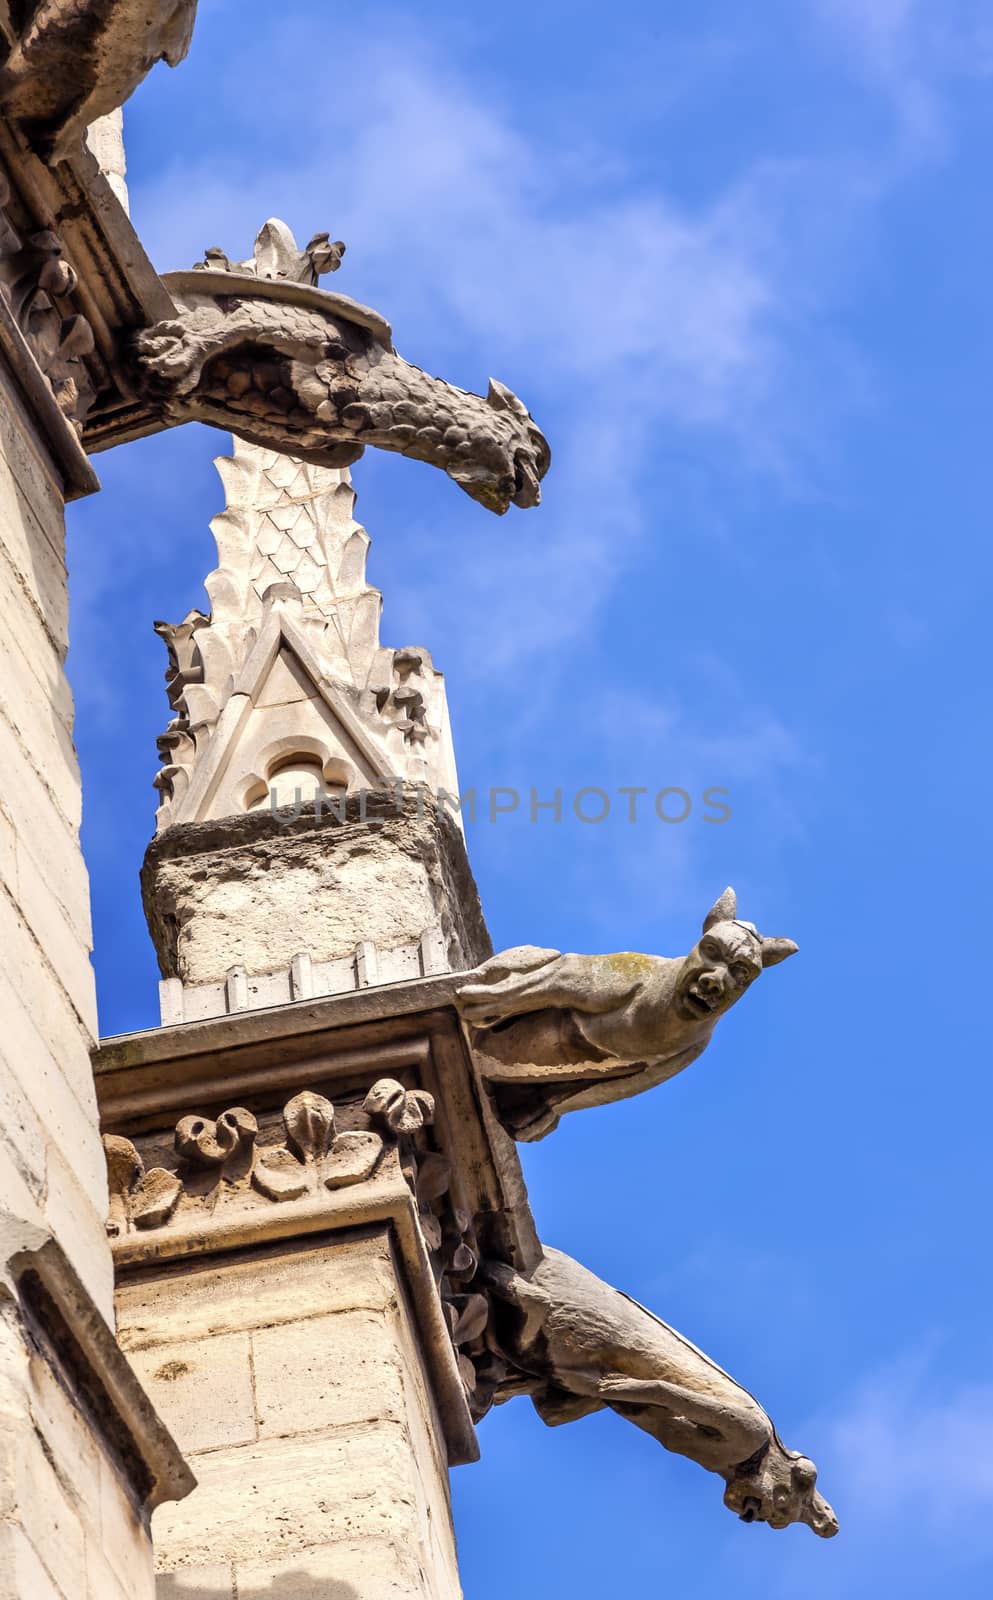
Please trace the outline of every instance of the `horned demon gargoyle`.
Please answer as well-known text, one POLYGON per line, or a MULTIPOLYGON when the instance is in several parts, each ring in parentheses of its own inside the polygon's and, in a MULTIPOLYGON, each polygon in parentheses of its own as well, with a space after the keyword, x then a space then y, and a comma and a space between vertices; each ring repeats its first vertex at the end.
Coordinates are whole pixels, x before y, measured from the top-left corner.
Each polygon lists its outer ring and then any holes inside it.
POLYGON ((164 281, 179 314, 140 333, 135 344, 136 383, 167 426, 196 419, 253 442, 330 468, 352 465, 370 444, 440 467, 473 498, 494 512, 537 505, 550 458, 549 446, 522 403, 507 387, 492 380, 485 399, 430 376, 396 354, 389 324, 374 310, 316 287, 318 274, 337 269, 345 246, 319 234, 302 253, 284 223, 272 220, 259 232, 253 262, 231 263, 221 250, 213 249, 197 270, 164 275, 164 281))
POLYGON ((474 1053, 504 1125, 518 1140, 537 1141, 555 1128, 562 1113, 626 1098, 672 1078, 704 1052, 719 1019, 735 1004, 764 969, 792 956, 799 947, 790 939, 762 937, 752 923, 737 920, 736 894, 728 887, 706 916, 701 938, 686 958, 627 953, 591 956, 523 946, 497 954, 475 972, 455 1000, 469 1032, 474 1053))

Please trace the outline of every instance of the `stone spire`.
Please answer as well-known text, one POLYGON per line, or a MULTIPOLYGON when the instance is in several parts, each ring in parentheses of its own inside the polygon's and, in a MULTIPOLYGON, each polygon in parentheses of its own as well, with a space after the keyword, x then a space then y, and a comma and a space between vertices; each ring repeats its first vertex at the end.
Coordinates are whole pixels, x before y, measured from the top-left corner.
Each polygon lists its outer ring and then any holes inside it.
POLYGON ((213 612, 191 611, 180 624, 155 624, 169 651, 167 689, 174 716, 158 743, 163 766, 155 781, 161 795, 157 828, 238 816, 271 803, 313 802, 316 793, 332 798, 398 783, 458 793, 443 678, 423 648, 390 649, 379 644, 382 597, 365 578, 369 537, 353 516, 355 497, 347 471, 316 466, 235 440, 233 456, 216 461, 226 492, 226 509, 210 523, 218 547, 218 568, 205 580, 213 612))
POLYGON ((472 966, 490 950, 465 852, 457 808, 458 786, 443 678, 423 647, 390 648, 380 643, 381 594, 366 581, 369 536, 353 517, 355 498, 347 470, 318 466, 235 439, 233 454, 217 461, 227 506, 212 522, 219 564, 205 581, 212 612, 191 611, 179 624, 156 623, 170 655, 166 680, 173 716, 159 743, 157 836, 142 872, 146 911, 162 968, 162 1021, 187 1020, 472 966))

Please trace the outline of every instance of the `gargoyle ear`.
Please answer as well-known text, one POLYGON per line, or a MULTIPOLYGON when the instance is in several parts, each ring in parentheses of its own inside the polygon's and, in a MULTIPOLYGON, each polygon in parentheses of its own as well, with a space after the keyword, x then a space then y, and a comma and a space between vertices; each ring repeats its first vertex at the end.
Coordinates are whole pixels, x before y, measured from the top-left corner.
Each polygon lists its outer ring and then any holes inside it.
POLYGON ((516 394, 498 380, 490 378, 487 395, 487 404, 492 408, 498 411, 507 411, 520 418, 528 416, 527 410, 516 394))
POLYGON ((736 895, 732 887, 728 887, 718 899, 707 914, 703 923, 703 933, 707 932, 718 923, 735 920, 737 908, 736 895))
POLYGON ((799 947, 795 942, 787 938, 768 937, 762 939, 762 969, 778 964, 797 952, 799 947))

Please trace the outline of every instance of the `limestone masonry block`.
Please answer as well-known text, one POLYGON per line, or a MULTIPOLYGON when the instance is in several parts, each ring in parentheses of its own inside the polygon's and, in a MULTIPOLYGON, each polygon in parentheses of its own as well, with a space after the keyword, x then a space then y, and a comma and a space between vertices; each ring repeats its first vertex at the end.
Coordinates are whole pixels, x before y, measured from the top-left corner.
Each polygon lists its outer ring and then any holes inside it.
POLYGON ((350 955, 363 940, 388 949, 418 940, 427 928, 440 925, 450 965, 457 970, 476 965, 491 949, 460 831, 447 813, 431 804, 399 810, 391 795, 369 801, 362 821, 359 800, 349 799, 345 822, 265 811, 219 822, 175 827, 158 836, 147 851, 142 877, 145 908, 163 975, 195 985, 223 981, 234 966, 252 975, 288 967, 301 951, 319 963, 350 955))

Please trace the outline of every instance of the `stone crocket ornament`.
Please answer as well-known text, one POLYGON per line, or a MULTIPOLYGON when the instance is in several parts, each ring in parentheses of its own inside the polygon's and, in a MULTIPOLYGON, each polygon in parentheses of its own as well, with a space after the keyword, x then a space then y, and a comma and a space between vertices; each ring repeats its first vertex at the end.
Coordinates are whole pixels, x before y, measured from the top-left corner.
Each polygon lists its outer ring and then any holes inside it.
POLYGON ((394 348, 390 326, 378 313, 351 299, 316 287, 318 274, 337 268, 345 246, 321 233, 301 252, 286 225, 273 219, 259 233, 252 262, 233 262, 217 247, 192 271, 166 274, 163 281, 176 306, 177 316, 155 324, 136 336, 133 379, 165 427, 197 420, 233 433, 249 442, 330 468, 350 467, 370 444, 441 468, 476 501, 496 513, 540 503, 540 483, 550 464, 549 446, 519 398, 493 379, 485 397, 459 389, 405 361, 394 348))
POLYGON ((699 1349, 641 1305, 564 1254, 545 1246, 540 1263, 526 1276, 503 1263, 484 1262, 479 1275, 490 1291, 491 1323, 487 1336, 490 1349, 507 1367, 493 1397, 496 1403, 527 1392, 543 1421, 552 1427, 608 1407, 647 1432, 670 1450, 688 1457, 725 1480, 724 1503, 745 1522, 764 1522, 776 1530, 800 1521, 825 1539, 838 1533, 838 1521, 831 1507, 816 1490, 817 1469, 807 1457, 786 1448, 761 1405, 699 1349))
POLYGON ((39 153, 53 163, 71 155, 91 122, 123 105, 159 59, 175 67, 189 51, 198 0, 36 0, 36 4, 20 5, 16 11, 25 19, 0 69, 0 108, 21 124, 39 153))
POLYGON ((517 1140, 534 1141, 553 1131, 562 1113, 626 1098, 666 1081, 694 1061, 706 1048, 718 1020, 738 1001, 762 971, 794 954, 799 947, 790 939, 762 937, 752 923, 738 920, 735 892, 729 887, 706 915, 701 938, 685 958, 628 953, 591 956, 525 946, 499 953, 477 970, 457 994, 457 1004, 482 1073, 489 1081, 500 1118, 517 1140))

